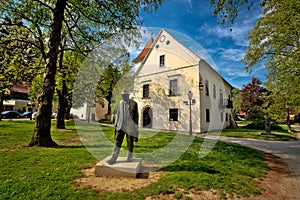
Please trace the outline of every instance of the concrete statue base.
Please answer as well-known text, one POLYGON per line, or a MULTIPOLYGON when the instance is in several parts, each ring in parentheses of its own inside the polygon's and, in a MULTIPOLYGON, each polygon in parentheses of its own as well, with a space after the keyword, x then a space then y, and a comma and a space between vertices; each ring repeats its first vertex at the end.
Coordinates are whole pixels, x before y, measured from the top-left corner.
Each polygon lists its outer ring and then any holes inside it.
POLYGON ((98 162, 95 167, 95 175, 98 176, 104 176, 123 177, 130 177, 137 178, 137 177, 141 170, 142 164, 142 159, 140 158, 133 158, 133 160, 129 162, 127 161, 127 157, 118 157, 118 158, 115 164, 109 165, 108 161, 112 158, 109 156, 104 159, 98 162))

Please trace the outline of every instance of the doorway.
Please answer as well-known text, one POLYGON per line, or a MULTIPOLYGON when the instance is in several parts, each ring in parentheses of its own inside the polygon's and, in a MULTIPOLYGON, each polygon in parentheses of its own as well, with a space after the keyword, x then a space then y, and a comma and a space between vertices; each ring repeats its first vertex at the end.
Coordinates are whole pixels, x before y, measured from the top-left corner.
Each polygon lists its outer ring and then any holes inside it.
POLYGON ((142 121, 143 127, 148 128, 152 128, 152 109, 150 107, 146 107, 143 112, 143 123, 142 121))
POLYGON ((96 120, 96 116, 95 113, 92 113, 91 118, 92 121, 95 121, 96 120))

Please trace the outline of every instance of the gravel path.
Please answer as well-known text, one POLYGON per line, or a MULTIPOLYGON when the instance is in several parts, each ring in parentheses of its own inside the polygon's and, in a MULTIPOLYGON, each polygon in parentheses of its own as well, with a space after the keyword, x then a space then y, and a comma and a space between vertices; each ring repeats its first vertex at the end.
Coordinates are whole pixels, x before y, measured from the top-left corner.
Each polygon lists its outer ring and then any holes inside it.
MULTIPOLYGON (((245 146, 264 151, 265 152, 273 154, 280 157, 281 158, 289 165, 291 171, 295 178, 296 188, 296 193, 297 199, 299 199, 300 200, 300 140, 291 142, 287 141, 270 141, 260 140, 241 138, 227 137, 205 136, 204 138, 214 139, 218 139, 222 141, 227 142, 237 143, 242 145, 245 146)), ((298 138, 300 138, 300 126, 293 126, 293 127, 298 133, 298 138)))

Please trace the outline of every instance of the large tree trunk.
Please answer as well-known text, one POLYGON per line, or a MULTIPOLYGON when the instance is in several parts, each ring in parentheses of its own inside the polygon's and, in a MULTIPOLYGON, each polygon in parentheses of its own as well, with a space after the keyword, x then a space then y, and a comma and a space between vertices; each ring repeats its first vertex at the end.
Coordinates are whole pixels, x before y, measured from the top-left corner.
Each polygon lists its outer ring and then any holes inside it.
POLYGON ((108 102, 108 110, 106 114, 112 114, 111 111, 111 105, 112 101, 111 100, 113 95, 111 91, 113 90, 112 88, 110 92, 109 90, 107 97, 106 95, 106 99, 108 102))
POLYGON ((0 106, 0 122, 2 119, 2 114, 1 113, 3 112, 3 108, 4 106, 3 105, 5 92, 4 89, 1 93, 0 106))
MULTIPOLYGON (((56 89, 58 96, 58 109, 56 121, 56 129, 66 129, 65 124, 65 120, 66 106, 66 99, 67 88, 65 78, 66 80, 66 73, 62 73, 62 90, 56 89)), ((60 47, 61 53, 60 51, 59 65, 59 69, 62 70, 63 70, 63 62, 64 52, 64 48, 66 41, 63 37, 62 40, 60 47)))
POLYGON ((37 114, 35 123, 34 132, 29 146, 43 146, 47 147, 52 146, 58 146, 52 139, 51 134, 51 122, 52 104, 53 96, 55 88, 55 78, 57 66, 56 67, 58 56, 58 51, 61 40, 62 23, 64 19, 64 11, 66 7, 66 0, 57 0, 55 7, 53 11, 53 22, 51 26, 51 29, 49 43, 49 51, 47 54, 46 66, 45 66, 43 83, 42 87, 42 91, 38 99, 38 104, 39 106, 37 114))
MULTIPOLYGON (((65 118, 67 103, 65 97, 66 99, 66 95, 67 89, 65 80, 63 80, 62 83, 62 90, 57 90, 58 97, 58 101, 59 105, 58 106, 58 110, 56 122, 56 128, 59 129, 66 129, 65 124, 65 118)), ((63 79, 65 78, 64 76, 63 79)))

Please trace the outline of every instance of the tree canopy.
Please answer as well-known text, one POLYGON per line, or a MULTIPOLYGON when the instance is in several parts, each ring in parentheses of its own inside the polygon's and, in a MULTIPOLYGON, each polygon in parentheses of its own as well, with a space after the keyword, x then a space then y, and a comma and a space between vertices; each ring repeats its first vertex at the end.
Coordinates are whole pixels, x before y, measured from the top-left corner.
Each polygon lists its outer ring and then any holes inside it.
POLYGON ((222 19, 221 24, 228 24, 233 23, 240 12, 241 8, 246 6, 250 10, 259 5, 262 9, 262 15, 258 20, 252 31, 249 34, 250 43, 246 54, 243 60, 246 70, 251 73, 254 68, 264 66, 267 70, 266 80, 265 85, 268 90, 272 92, 268 99, 270 107, 272 113, 277 113, 277 118, 284 117, 286 104, 299 108, 300 102, 300 66, 299 68, 300 54, 300 0, 262 0, 258 1, 250 0, 239 0, 235 1, 227 0, 210 0, 211 6, 214 6, 214 15, 222 19))
POLYGON ((32 39, 30 34, 27 29, 22 26, 22 22, 18 21, 12 21, 8 18, 4 18, 0 24, 0 96, 1 100, 0 107, 0 111, 2 111, 4 97, 5 99, 5 94, 11 89, 13 85, 19 83, 23 83, 27 85, 33 78, 40 65, 40 61, 38 52, 36 52, 34 47, 32 44, 32 39), (13 24, 17 24, 16 26, 13 24))
POLYGON ((114 35, 121 35, 126 32, 128 45, 132 44, 134 37, 129 37, 136 35, 135 31, 142 23, 140 16, 141 10, 152 12, 161 4, 162 0, 138 0, 133 2, 129 0, 104 1, 92 0, 83 2, 74 0, 41 1, 37 0, 22 0, 18 1, 10 0, 0 2, 0 17, 5 18, 15 19, 22 22, 22 26, 28 30, 34 39, 33 45, 39 49, 45 61, 45 67, 41 93, 38 98, 38 103, 39 107, 37 113, 34 133, 29 146, 53 146, 57 144, 52 140, 50 132, 51 124, 52 101, 55 88, 55 79, 60 45, 62 40, 62 35, 68 35, 66 42, 71 49, 86 55, 94 47, 93 42, 100 43, 104 40, 114 35))
POLYGON ((263 109, 263 105, 265 101, 265 97, 267 94, 267 89, 261 86, 262 82, 257 78, 253 77, 251 81, 247 84, 243 86, 241 93, 242 102, 241 103, 241 108, 246 114, 246 119, 251 120, 260 120, 266 111, 263 109))
POLYGON ((233 107, 232 112, 233 116, 237 116, 236 115, 240 110, 241 112, 241 105, 242 101, 241 94, 241 89, 237 88, 234 87, 231 92, 233 104, 233 107))
MULTIPOLYGON (((253 0, 234 0, 236 1, 228 0, 209 0, 210 2, 211 7, 215 8, 214 9, 213 14, 215 17, 220 17, 221 19, 221 24, 225 25, 226 24, 233 24, 240 11, 242 7, 246 7, 248 10, 252 10, 251 9, 254 5, 259 3, 259 1, 253 0)), ((260 6, 264 6, 264 4, 269 0, 261 0, 260 2, 260 6)))
POLYGON ((285 112, 285 103, 294 106, 299 105, 300 101, 300 55, 300 25, 300 1, 296 0, 284 0, 282 1, 270 0, 265 3, 262 17, 260 18, 250 34, 249 33, 250 43, 247 53, 243 61, 246 65, 246 69, 250 72, 254 67, 258 67, 263 63, 268 71, 267 78, 265 85, 272 93, 269 99, 275 112, 285 112))

